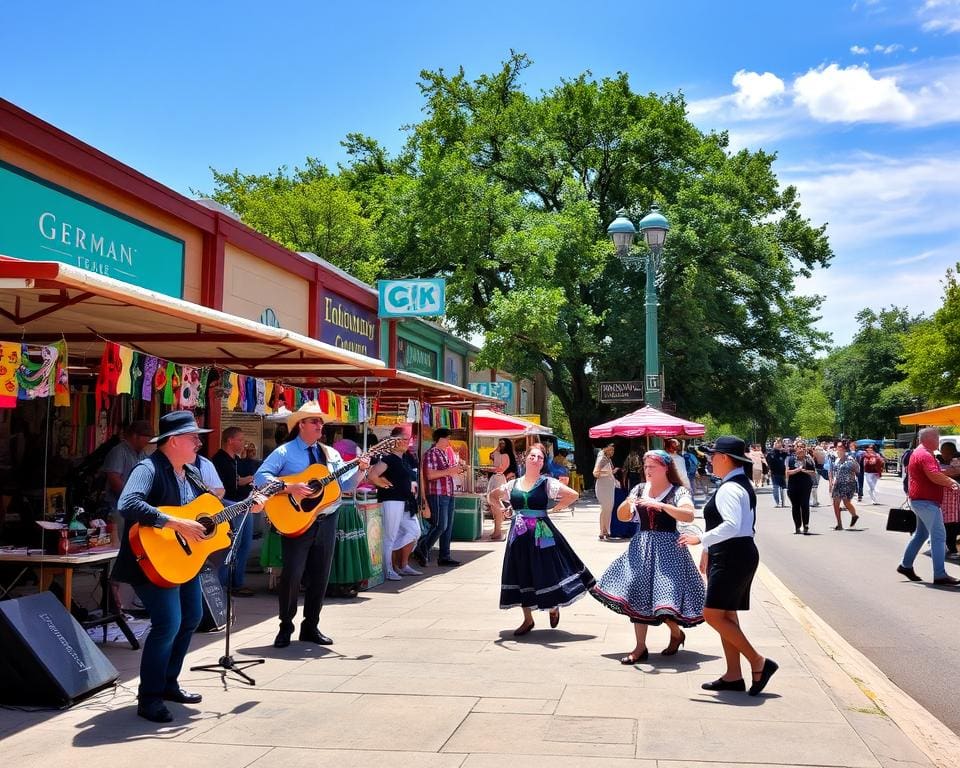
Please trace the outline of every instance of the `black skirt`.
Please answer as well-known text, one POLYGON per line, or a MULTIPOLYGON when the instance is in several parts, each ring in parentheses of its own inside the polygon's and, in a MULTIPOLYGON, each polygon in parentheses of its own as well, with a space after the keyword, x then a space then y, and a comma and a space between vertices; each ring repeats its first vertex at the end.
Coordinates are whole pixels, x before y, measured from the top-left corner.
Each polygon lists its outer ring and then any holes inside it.
POLYGON ((521 514, 518 510, 514 515, 504 555, 500 595, 500 608, 524 607, 548 610, 570 604, 585 594, 595 583, 595 579, 548 517, 535 519, 526 518, 527 532, 517 535, 518 519, 521 514))
POLYGON ((753 579, 759 563, 759 555, 753 537, 737 537, 719 543, 709 548, 708 573, 705 607, 719 610, 736 611, 749 610, 750 591, 753 579))

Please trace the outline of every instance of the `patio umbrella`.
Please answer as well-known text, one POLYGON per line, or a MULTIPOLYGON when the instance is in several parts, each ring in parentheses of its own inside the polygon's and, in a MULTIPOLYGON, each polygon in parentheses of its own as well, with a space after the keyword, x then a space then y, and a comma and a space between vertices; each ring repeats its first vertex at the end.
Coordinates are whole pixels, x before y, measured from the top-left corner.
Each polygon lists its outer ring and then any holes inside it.
POLYGON ((482 437, 499 436, 552 435, 551 429, 517 417, 486 409, 475 409, 473 417, 474 435, 482 437))
POLYGON ((704 436, 706 426, 667 414, 650 406, 646 406, 624 416, 590 428, 589 433, 590 438, 602 438, 618 436, 627 437, 685 437, 704 436))

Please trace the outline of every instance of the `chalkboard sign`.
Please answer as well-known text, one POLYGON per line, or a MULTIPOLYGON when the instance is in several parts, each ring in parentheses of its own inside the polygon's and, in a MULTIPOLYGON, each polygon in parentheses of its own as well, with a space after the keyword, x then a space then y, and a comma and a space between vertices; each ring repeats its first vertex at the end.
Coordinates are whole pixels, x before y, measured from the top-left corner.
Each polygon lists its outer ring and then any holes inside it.
POLYGON ((223 587, 220 582, 218 571, 206 564, 200 573, 200 581, 202 593, 203 611, 203 617, 197 631, 207 632, 220 630, 226 627, 227 621, 227 598, 223 587))

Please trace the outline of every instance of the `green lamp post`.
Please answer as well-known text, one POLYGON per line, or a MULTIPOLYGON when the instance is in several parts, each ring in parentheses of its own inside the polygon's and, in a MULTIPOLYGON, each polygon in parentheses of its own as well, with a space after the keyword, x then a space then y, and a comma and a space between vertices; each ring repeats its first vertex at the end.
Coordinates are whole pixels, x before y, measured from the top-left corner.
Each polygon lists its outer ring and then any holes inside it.
MULTIPOLYGON (((660 409, 662 402, 662 395, 659 365, 658 334, 658 303, 656 275, 660 265, 663 244, 670 227, 668 221, 660 212, 658 206, 654 204, 648 214, 640 221, 639 229, 648 247, 645 259, 646 286, 645 295, 645 372, 644 389, 646 404, 660 409)), ((639 266, 641 258, 631 254, 631 249, 637 230, 627 216, 625 209, 620 209, 615 220, 607 227, 607 232, 613 241, 619 258, 629 267, 639 266)))

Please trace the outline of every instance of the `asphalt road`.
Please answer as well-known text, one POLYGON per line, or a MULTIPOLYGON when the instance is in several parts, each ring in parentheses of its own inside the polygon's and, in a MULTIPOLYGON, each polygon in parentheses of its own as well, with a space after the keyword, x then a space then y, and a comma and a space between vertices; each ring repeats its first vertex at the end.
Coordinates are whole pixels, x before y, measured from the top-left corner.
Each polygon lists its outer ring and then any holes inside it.
MULTIPOLYGON (((823 482, 820 487, 821 506, 811 509, 811 536, 795 535, 790 508, 775 508, 769 487, 758 489, 757 542, 762 561, 791 590, 900 687, 956 733, 960 735, 960 679, 957 662, 960 651, 960 588, 932 586, 932 562, 922 549, 914 567, 925 582, 911 583, 895 571, 910 535, 885 531, 887 509, 904 501, 900 477, 881 477, 878 496, 882 505, 856 504, 860 518, 854 530, 834 531, 835 519, 823 482)), ((960 565, 947 560, 947 573, 960 579, 960 565)), ((849 513, 843 512, 844 527, 849 524, 849 513)))

